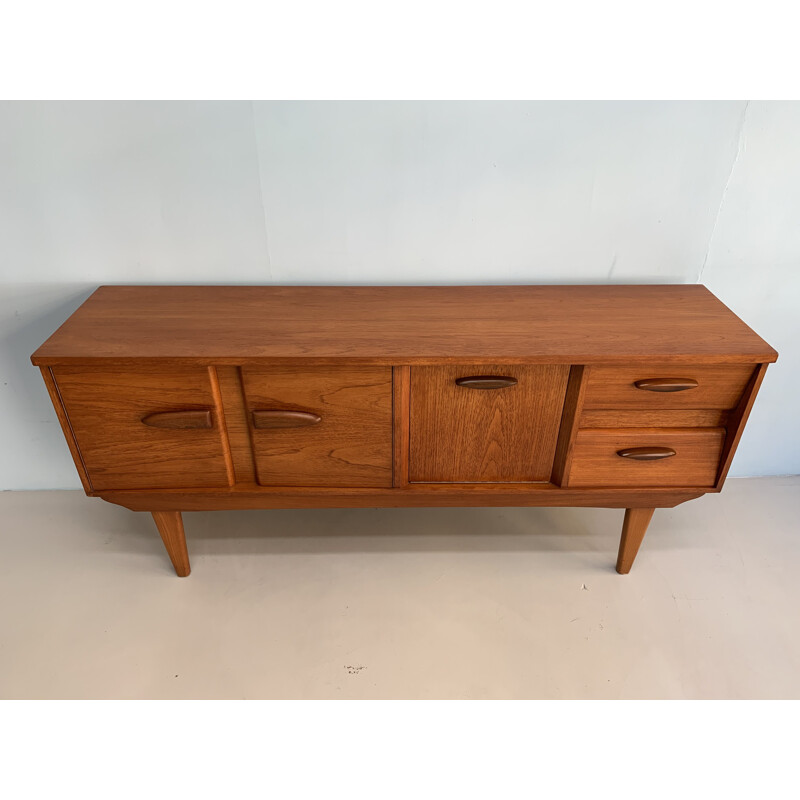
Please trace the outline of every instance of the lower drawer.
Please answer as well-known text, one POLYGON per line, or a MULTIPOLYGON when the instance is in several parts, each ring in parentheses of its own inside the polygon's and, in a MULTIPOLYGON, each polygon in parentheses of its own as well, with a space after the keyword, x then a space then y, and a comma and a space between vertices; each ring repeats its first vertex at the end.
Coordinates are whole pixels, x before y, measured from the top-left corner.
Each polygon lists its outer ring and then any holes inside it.
POLYGON ((568 480, 565 485, 572 487, 653 487, 676 486, 708 487, 715 484, 725 433, 725 428, 692 429, 688 428, 648 428, 602 429, 581 429, 576 437, 568 480))

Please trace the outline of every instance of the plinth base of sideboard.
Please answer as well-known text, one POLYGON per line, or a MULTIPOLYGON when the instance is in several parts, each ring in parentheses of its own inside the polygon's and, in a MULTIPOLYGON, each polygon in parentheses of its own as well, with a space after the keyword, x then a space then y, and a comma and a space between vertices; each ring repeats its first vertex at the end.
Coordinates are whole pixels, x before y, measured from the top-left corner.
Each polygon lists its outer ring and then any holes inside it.
POLYGON ((135 511, 150 511, 178 576, 188 577, 190 568, 181 512, 192 511, 307 508, 396 507, 529 507, 542 506, 620 508, 626 509, 616 568, 618 573, 626 574, 630 571, 652 516, 656 508, 670 508, 701 496, 711 489, 653 489, 621 490, 587 489, 577 490, 561 489, 550 484, 536 485, 516 485, 462 488, 442 484, 386 490, 338 489, 307 489, 295 491, 247 488, 218 492, 204 490, 186 491, 132 491, 104 492, 96 495, 107 501, 135 511))

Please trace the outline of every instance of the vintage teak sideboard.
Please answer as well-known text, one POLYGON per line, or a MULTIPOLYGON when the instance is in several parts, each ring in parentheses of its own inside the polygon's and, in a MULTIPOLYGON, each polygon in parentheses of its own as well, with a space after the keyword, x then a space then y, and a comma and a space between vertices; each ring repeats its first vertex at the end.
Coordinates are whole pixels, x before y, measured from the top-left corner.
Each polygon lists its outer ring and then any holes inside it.
POLYGON ((181 511, 321 507, 480 506, 590 506, 626 508, 616 571, 629 572, 655 508, 669 507, 721 489, 767 366, 778 354, 702 285, 345 287, 257 286, 101 286, 31 357, 40 368, 86 493, 134 510, 151 512, 178 576, 190 573, 181 511))

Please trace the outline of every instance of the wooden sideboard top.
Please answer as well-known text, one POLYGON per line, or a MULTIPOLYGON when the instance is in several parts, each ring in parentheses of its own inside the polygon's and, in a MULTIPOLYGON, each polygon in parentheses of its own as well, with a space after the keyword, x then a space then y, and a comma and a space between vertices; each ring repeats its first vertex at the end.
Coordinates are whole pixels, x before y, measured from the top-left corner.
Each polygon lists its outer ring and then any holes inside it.
POLYGON ((672 362, 743 363, 774 362, 778 354, 703 285, 363 286, 102 286, 32 355, 32 363, 41 366, 103 359, 191 359, 222 364, 258 361, 350 359, 372 364, 475 363, 512 363, 516 361, 583 364, 623 362, 672 362))

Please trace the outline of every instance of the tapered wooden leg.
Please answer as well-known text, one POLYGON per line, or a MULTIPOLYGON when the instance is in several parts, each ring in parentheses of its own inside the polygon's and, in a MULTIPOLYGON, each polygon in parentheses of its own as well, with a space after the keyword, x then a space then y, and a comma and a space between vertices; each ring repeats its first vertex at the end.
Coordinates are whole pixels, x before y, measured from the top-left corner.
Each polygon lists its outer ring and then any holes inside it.
POLYGON ((630 571, 655 509, 651 508, 627 508, 625 513, 616 569, 619 574, 628 574, 630 571))
POLYGON ((189 560, 181 512, 169 511, 156 511, 151 512, 168 554, 178 576, 185 577, 189 575, 191 570, 189 560))

